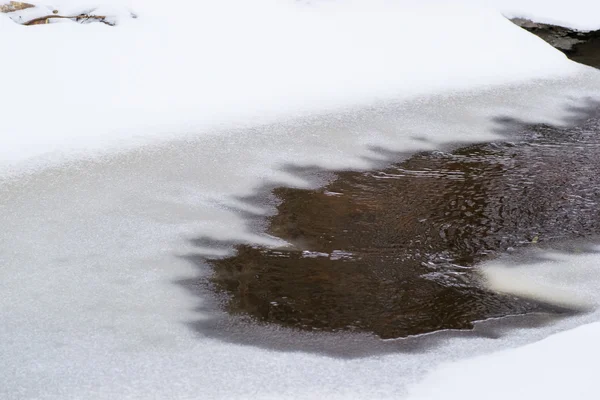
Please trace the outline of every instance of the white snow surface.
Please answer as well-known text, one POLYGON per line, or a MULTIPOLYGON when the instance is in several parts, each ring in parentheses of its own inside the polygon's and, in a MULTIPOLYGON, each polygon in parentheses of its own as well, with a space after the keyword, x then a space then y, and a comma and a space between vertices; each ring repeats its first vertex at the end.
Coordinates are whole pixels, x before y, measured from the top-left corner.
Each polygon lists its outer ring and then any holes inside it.
POLYGON ((448 399, 447 398, 503 400, 508 399, 559 399, 570 398, 584 400, 596 400, 599 393, 597 378, 596 361, 600 355, 600 347, 597 343, 600 332, 600 323, 596 322, 566 332, 562 332, 535 343, 519 348, 443 365, 412 389, 410 400, 448 399))
POLYGON ((476 2, 351 0, 300 2, 289 0, 245 0, 195 1, 60 0, 44 2, 66 14, 93 11, 93 4, 101 5, 96 13, 117 16, 120 24, 114 28, 99 23, 83 25, 72 22, 29 27, 16 24, 6 15, 0 15, 0 35, 4 37, 0 70, 2 81, 0 132, 4 143, 0 149, 0 171, 59 162, 77 155, 135 147, 139 145, 207 134, 223 127, 245 126, 352 106, 368 106, 379 100, 399 99, 434 93, 576 74, 581 68, 538 38, 509 23, 495 8, 479 6, 476 2), (131 11, 139 18, 130 18, 131 11))
MULTIPOLYGON (((573 63, 544 42, 508 22, 492 7, 469 2, 359 1, 294 2, 290 1, 64 1, 48 2, 49 6, 77 14, 99 4, 120 23, 115 27, 66 23, 28 27, 17 25, 8 16, 0 15, 0 34, 4 37, 0 67, 0 294, 0 399, 20 399, 401 398, 428 370, 444 362, 530 343, 562 330, 598 320, 597 313, 584 314, 544 328, 508 330, 498 338, 472 337, 443 338, 429 351, 375 355, 358 359, 340 359, 321 354, 279 351, 227 343, 199 335, 186 324, 208 318, 204 300, 174 282, 205 274, 178 255, 215 253, 192 245, 188 240, 200 237, 275 245, 281 242, 247 225, 240 211, 268 214, 274 209, 240 200, 267 182, 307 188, 311 184, 281 166, 316 166, 327 169, 368 168, 387 157, 376 148, 404 152, 439 148, 449 142, 502 140, 495 117, 509 117, 532 122, 564 123, 572 108, 600 92, 600 73, 573 63)), ((575 274, 566 290, 594 294, 597 281, 575 274)), ((554 265, 576 266, 593 259, 555 256, 554 265)), ((536 271, 550 280, 556 268, 536 271)))

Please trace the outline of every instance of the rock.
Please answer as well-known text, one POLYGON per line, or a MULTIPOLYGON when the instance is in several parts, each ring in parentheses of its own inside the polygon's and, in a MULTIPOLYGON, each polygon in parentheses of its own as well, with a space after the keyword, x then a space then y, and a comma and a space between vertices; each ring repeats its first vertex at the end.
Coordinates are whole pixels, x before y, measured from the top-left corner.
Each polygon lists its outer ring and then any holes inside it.
POLYGON ((585 41, 585 33, 569 29, 564 27, 534 22, 526 19, 516 18, 511 21, 521 27, 535 34, 559 50, 566 51, 572 50, 574 45, 585 41))
POLYGON ((522 28, 536 35, 567 55, 570 59, 593 67, 600 68, 600 30, 592 31, 580 31, 560 26, 540 23, 525 19, 519 18, 514 18, 511 21, 522 28))
POLYGON ((0 4, 0 12, 4 13, 8 13, 36 7, 33 5, 28 3, 13 1, 11 1, 7 4, 0 4))
POLYGON ((10 18, 16 23, 29 26, 36 25, 47 24, 64 20, 69 20, 83 24, 98 22, 111 26, 115 26, 117 20, 114 16, 106 15, 98 15, 94 14, 94 10, 88 10, 84 13, 69 15, 62 15, 58 10, 48 6, 42 5, 36 5, 24 2, 0 0, 0 12, 9 14, 10 18))

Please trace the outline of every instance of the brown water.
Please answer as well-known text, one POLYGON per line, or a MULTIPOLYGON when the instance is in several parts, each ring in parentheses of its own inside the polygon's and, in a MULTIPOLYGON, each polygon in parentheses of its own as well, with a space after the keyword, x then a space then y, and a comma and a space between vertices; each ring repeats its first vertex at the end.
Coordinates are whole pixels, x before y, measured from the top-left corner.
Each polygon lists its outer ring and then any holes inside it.
POLYGON ((274 216, 269 219, 268 232, 289 242, 289 248, 273 249, 240 245, 234 257, 212 261, 214 288, 227 298, 223 306, 229 313, 249 316, 255 320, 306 330, 371 332, 383 338, 393 338, 445 329, 470 329, 475 321, 500 316, 557 311, 547 306, 489 292, 482 287, 472 267, 475 263, 519 248, 600 234, 598 206, 600 199, 600 127, 597 119, 591 118, 576 128, 564 129, 545 126, 520 127, 518 142, 471 145, 451 152, 428 152, 418 154, 403 162, 372 172, 340 172, 332 182, 318 190, 279 188, 273 191, 281 201, 274 216))

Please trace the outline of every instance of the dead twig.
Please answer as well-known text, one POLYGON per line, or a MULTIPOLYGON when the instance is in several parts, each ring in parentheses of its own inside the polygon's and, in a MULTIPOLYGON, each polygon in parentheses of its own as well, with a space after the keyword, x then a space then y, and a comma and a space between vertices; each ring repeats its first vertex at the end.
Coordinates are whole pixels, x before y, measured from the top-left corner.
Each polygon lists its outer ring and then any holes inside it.
POLYGON ((49 23, 49 19, 69 19, 74 21, 79 22, 86 20, 96 20, 100 22, 110 26, 114 26, 114 24, 106 20, 106 16, 81 14, 79 15, 73 16, 50 15, 39 17, 23 23, 23 25, 27 26, 45 24, 49 23))

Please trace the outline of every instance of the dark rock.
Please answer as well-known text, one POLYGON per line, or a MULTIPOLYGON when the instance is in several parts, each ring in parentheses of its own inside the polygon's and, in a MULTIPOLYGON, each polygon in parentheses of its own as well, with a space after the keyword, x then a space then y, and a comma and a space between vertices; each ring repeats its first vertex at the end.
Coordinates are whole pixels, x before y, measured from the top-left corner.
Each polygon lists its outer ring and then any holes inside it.
POLYGON ((592 31, 581 31, 559 26, 534 22, 526 19, 517 18, 510 20, 515 24, 540 37, 551 45, 564 53, 572 60, 593 67, 600 68, 600 30, 592 31))

